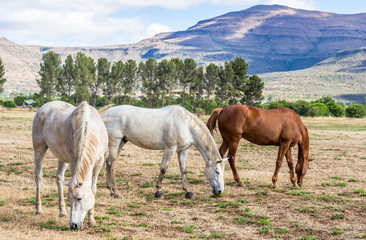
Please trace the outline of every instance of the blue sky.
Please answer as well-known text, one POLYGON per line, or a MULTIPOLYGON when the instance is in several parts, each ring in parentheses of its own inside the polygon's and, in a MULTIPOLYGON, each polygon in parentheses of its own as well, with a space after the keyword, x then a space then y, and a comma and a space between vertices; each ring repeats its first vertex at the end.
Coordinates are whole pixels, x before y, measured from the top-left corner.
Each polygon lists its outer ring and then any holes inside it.
POLYGON ((260 4, 279 4, 302 9, 315 10, 345 14, 366 13, 366 0, 177 0, 82 0, 0 0, 0 36, 19 44, 31 44, 47 46, 99 46, 128 44, 137 42, 161 32, 185 30, 199 21, 218 16, 233 11, 239 11, 260 4))

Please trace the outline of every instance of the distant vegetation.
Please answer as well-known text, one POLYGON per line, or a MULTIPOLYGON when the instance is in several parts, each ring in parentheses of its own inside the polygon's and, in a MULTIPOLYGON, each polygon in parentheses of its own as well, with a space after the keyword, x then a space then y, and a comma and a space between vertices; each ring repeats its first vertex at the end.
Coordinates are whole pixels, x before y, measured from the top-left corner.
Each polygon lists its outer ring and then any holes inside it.
POLYGON ((327 116, 344 117, 342 116, 361 118, 366 116, 366 106, 362 104, 352 104, 347 107, 343 105, 336 103, 335 100, 330 97, 324 97, 317 100, 310 102, 302 100, 299 100, 295 102, 289 102, 285 100, 274 101, 264 105, 264 108, 268 109, 272 109, 282 107, 287 107, 293 110, 301 116, 327 116))
POLYGON ((0 93, 3 92, 3 86, 6 81, 5 77, 4 79, 3 77, 5 73, 5 69, 1 58, 0 59, 0 93))
POLYGON ((247 76, 248 65, 243 58, 238 57, 220 67, 212 63, 207 66, 204 71, 203 67, 198 67, 196 62, 192 58, 181 59, 175 58, 158 62, 155 58, 150 58, 145 62, 138 63, 133 60, 110 62, 105 58, 99 58, 96 64, 92 58, 79 52, 74 60, 70 54, 63 64, 59 55, 51 51, 44 55, 40 67, 40 78, 36 80, 41 90, 34 97, 38 106, 55 99, 60 99, 76 105, 85 100, 94 106, 99 107, 109 103, 122 104, 133 104, 151 108, 174 104, 179 104, 192 111, 205 108, 207 114, 216 106, 224 107, 229 104, 240 103, 259 106, 263 98, 262 93, 263 83, 257 75, 247 76))

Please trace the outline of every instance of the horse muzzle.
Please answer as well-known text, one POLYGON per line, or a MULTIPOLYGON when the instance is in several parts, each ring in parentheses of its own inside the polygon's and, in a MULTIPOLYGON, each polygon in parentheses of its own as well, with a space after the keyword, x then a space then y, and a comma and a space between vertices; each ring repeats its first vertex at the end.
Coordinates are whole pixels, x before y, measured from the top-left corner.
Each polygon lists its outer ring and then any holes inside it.
POLYGON ((69 222, 71 223, 68 225, 70 225, 70 229, 75 230, 81 230, 82 224, 82 223, 69 222))
POLYGON ((222 190, 218 190, 214 189, 212 191, 215 196, 217 196, 221 194, 222 193, 224 192, 222 190))

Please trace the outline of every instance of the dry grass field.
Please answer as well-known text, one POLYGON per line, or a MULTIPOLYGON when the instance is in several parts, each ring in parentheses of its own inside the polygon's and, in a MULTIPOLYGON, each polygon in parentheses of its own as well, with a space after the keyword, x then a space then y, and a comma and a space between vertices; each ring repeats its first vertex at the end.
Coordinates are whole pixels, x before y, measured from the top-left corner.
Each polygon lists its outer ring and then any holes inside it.
MULTIPOLYGON (((266 147, 256 146, 243 140, 237 155, 237 165, 242 179, 246 185, 243 189, 234 184, 232 174, 227 163, 225 174, 225 194, 221 197, 213 197, 207 179, 203 176, 204 160, 196 149, 192 147, 187 158, 187 166, 191 189, 198 199, 186 200, 182 191, 180 173, 176 156, 172 159, 163 183, 164 199, 160 200, 154 199, 155 181, 158 175, 163 151, 144 150, 127 143, 121 153, 117 166, 118 187, 124 195, 122 199, 111 198, 105 186, 106 178, 102 172, 99 177, 95 211, 97 226, 92 228, 85 225, 81 231, 69 231, 68 218, 59 218, 56 178, 57 159, 49 152, 45 155, 42 194, 45 215, 36 217, 34 208, 35 191, 33 153, 31 137, 32 118, 36 112, 22 109, 10 110, 0 109, 0 239, 191 239, 337 239, 366 239, 366 119, 330 118, 302 118, 309 129, 311 142, 310 151, 311 157, 316 159, 311 163, 302 188, 292 189, 287 165, 285 160, 279 176, 280 189, 271 188, 271 180, 275 165, 277 147, 266 147)), ((221 142, 220 137, 216 132, 215 137, 218 147, 221 142)), ((292 152, 296 159, 297 148, 292 152)), ((66 180, 71 176, 67 171, 66 180)), ((206 115, 202 121, 208 120, 206 115)))

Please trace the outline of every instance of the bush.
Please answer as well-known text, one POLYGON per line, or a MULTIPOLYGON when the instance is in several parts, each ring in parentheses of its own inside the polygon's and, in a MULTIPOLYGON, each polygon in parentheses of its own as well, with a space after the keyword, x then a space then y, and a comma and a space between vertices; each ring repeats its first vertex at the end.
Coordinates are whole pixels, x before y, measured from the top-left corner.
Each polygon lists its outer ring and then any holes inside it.
POLYGON ((280 100, 278 101, 273 101, 266 105, 265 106, 266 109, 273 109, 283 107, 287 107, 293 109, 294 105, 292 102, 288 102, 285 100, 280 100))
POLYGON ((4 107, 11 108, 16 108, 16 104, 11 100, 6 100, 3 104, 4 107))
POLYGON ((345 115, 345 108, 341 105, 334 102, 327 102, 326 105, 328 108, 331 114, 336 117, 341 117, 345 115))
POLYGON ((347 117, 357 118, 361 118, 366 116, 366 106, 362 104, 351 104, 350 106, 346 108, 345 112, 347 117))
POLYGON ((316 102, 314 103, 312 103, 310 108, 309 111, 309 115, 313 117, 316 116, 329 116, 330 113, 328 108, 324 103, 316 102))
POLYGON ((3 105, 4 100, 2 99, 0 99, 0 105, 3 105))
POLYGON ((292 108, 298 115, 303 116, 307 116, 309 114, 309 110, 311 105, 310 103, 304 100, 298 100, 293 104, 292 108))
POLYGON ((24 102, 27 98, 24 96, 16 96, 13 101, 14 101, 14 103, 18 106, 22 106, 24 102))

